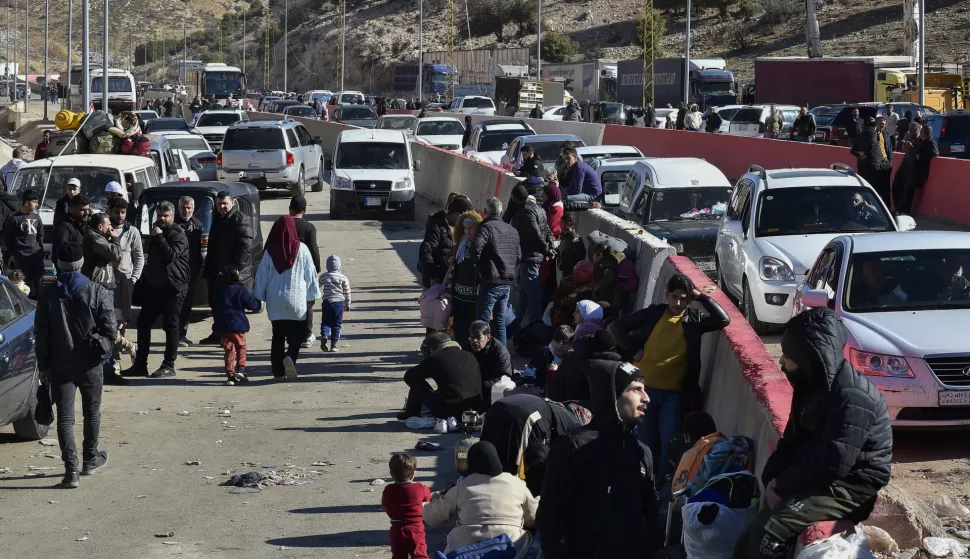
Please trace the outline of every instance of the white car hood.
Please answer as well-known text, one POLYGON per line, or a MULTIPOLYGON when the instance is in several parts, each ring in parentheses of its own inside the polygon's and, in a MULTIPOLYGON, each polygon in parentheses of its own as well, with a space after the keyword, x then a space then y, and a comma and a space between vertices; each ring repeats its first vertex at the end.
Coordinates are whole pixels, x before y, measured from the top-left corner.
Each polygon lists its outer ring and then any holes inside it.
POLYGON ((966 334, 966 325, 970 319, 970 309, 949 309, 942 310, 902 311, 896 312, 842 313, 842 317, 851 334, 850 345, 866 351, 912 358, 921 358, 925 355, 963 353, 967 353, 966 334))
POLYGON ((206 126, 202 127, 195 127, 194 131, 201 134, 225 134, 230 126, 206 126))
POLYGON ((790 266, 797 278, 801 278, 810 270, 822 249, 839 234, 814 234, 810 235, 792 235, 756 238, 756 243, 764 256, 769 256, 782 260, 790 266))

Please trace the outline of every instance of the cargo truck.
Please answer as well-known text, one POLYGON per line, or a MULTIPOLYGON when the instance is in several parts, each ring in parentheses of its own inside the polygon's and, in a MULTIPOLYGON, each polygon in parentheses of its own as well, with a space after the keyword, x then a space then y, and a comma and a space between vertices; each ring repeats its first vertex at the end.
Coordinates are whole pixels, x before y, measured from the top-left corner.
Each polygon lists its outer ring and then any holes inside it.
POLYGON ((501 77, 496 79, 495 88, 495 99, 498 110, 497 114, 501 116, 528 116, 532 109, 539 103, 543 106, 563 105, 564 101, 564 82, 545 79, 539 80, 525 78, 501 77), (507 107, 515 107, 514 114, 506 114, 507 107))
POLYGON ((570 63, 542 64, 541 77, 554 79, 563 81, 565 89, 579 102, 615 101, 617 85, 617 65, 616 61, 596 60, 570 63))
MULTIPOLYGON (((737 103, 737 95, 733 72, 726 70, 726 62, 722 59, 691 59, 689 74, 689 102, 697 104, 703 109, 709 106, 718 106, 737 103)), ((668 103, 675 107, 684 100, 684 86, 685 66, 683 58, 654 59, 654 107, 663 107, 668 103)), ((618 63, 618 86, 617 101, 632 106, 643 106, 643 59, 624 60, 618 63)))
MULTIPOLYGON (((456 85, 460 79, 454 65, 425 63, 422 77, 423 93, 428 97, 445 94, 449 80, 453 80, 456 85)), ((400 65, 394 67, 394 92, 402 94, 412 93, 416 95, 418 88, 418 64, 400 65)))
POLYGON ((871 102, 891 102, 907 85, 906 73, 902 70, 911 65, 911 58, 906 56, 884 56, 880 57, 826 57, 822 58, 790 57, 759 58, 755 60, 755 98, 757 104, 788 104, 813 107, 818 105, 847 104, 871 102))

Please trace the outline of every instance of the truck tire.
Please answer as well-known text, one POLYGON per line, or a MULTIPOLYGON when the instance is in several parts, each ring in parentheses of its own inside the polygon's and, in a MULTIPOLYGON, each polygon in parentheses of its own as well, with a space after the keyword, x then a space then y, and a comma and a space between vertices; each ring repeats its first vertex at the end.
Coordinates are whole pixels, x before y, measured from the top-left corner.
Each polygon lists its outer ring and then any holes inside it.
POLYGON ((760 336, 769 333, 771 326, 767 323, 758 320, 751 295, 747 280, 743 279, 743 291, 742 310, 745 317, 754 331, 760 336))
POLYGON ((296 184, 291 186, 290 192, 292 197, 301 196, 305 196, 305 173, 303 168, 301 167, 299 172, 298 179, 296 184))
POLYGON ((325 185, 324 176, 325 171, 324 168, 324 161, 322 158, 319 160, 318 175, 316 181, 311 188, 312 192, 322 192, 324 189, 324 183, 325 185))
POLYGON ((412 200, 406 203, 404 207, 404 219, 407 221, 414 221, 416 216, 416 199, 412 197, 412 200))
POLYGON ((39 424, 34 420, 34 412, 36 407, 38 383, 36 379, 31 379, 33 385, 27 401, 25 415, 12 423, 15 433, 19 438, 32 441, 42 439, 48 435, 50 428, 51 427, 39 424))

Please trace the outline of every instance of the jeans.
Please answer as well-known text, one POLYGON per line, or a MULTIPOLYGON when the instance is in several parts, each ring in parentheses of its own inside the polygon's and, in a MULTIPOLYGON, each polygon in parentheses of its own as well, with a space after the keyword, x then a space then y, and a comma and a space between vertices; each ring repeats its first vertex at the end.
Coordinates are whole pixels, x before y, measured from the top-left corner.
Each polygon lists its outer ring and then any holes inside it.
POLYGON ((519 265, 519 297, 518 304, 515 310, 516 319, 510 329, 514 335, 521 327, 542 318, 542 288, 539 278, 539 271, 542 264, 541 261, 522 261, 519 265), (528 315, 528 321, 525 320, 528 315))
POLYGON ((295 364, 298 358, 302 343, 307 339, 306 320, 279 320, 271 321, 272 329, 271 352, 271 367, 274 377, 280 377, 285 376, 283 361, 286 356, 290 357, 295 364))
POLYGON ((477 319, 487 322, 494 316, 494 320, 491 321, 491 328, 492 336, 503 344, 507 345, 506 332, 506 315, 510 293, 510 285, 484 284, 479 284, 476 306, 477 319))
POLYGON ((344 306, 344 301, 336 301, 334 302, 322 301, 321 337, 324 339, 330 339, 335 346, 339 340, 341 329, 344 306))
MULTIPOLYGON (((115 369, 116 359, 114 354, 114 350, 112 347, 112 352, 108 356, 102 367, 102 371, 104 378, 115 374, 115 369)), ((109 302, 113 308, 115 299, 113 290, 109 290, 109 302)), ((117 316, 117 311, 115 311, 117 316)))
MULTIPOLYGON (((306 315, 307 335, 308 339, 312 334, 313 330, 313 314, 314 308, 308 305, 306 315)), ((326 305, 326 302, 323 303, 326 305)))
POLYGON ((73 374, 51 374, 53 402, 56 406, 58 439, 66 472, 76 472, 80 470, 74 436, 75 416, 75 393, 78 389, 81 393, 83 420, 83 434, 82 455, 84 462, 90 462, 96 457, 100 426, 100 409, 103 385, 101 366, 73 374))
POLYGON ((649 401, 644 419, 640 426, 640 440, 646 444, 650 449, 654 458, 654 466, 658 479, 673 470, 669 456, 669 440, 681 430, 681 391, 676 391, 645 388, 649 401))
POLYGON ((584 202, 589 203, 597 200, 597 197, 588 194, 583 193, 579 194, 570 195, 566 196, 566 201, 573 202, 584 202))
POLYGON ((162 328, 165 333, 165 347, 162 365, 173 368, 177 357, 178 345, 180 338, 180 312, 186 296, 186 291, 172 292, 159 291, 143 298, 142 307, 137 319, 137 341, 138 347, 135 361, 136 365, 146 366, 151 345, 151 329, 157 318, 161 315, 162 323, 162 328))

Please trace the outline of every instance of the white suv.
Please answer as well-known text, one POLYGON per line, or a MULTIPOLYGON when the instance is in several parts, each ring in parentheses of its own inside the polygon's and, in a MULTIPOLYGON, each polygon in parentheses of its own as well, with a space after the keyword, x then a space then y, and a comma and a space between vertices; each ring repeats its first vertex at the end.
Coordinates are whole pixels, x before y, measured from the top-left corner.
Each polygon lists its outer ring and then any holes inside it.
POLYGON ((304 195, 309 185, 314 192, 322 192, 324 183, 324 160, 320 137, 312 137, 303 125, 290 118, 279 121, 255 121, 236 124, 228 129, 222 150, 217 157, 217 163, 229 180, 252 183, 260 190, 270 187, 287 188, 293 196, 304 195))
POLYGON ((447 111, 461 114, 474 115, 495 116, 496 112, 496 108, 494 102, 491 98, 482 96, 460 96, 454 98, 447 111))
POLYGON ((332 175, 330 195, 330 219, 339 219, 344 212, 375 211, 390 212, 402 211, 407 221, 415 220, 415 171, 420 171, 420 161, 413 159, 411 144, 402 130, 346 129, 339 133, 332 161, 332 175))
POLYGON ((217 153, 221 150, 223 141, 226 133, 229 127, 238 122, 248 122, 249 118, 247 112, 243 110, 233 110, 213 110, 202 112, 195 124, 192 132, 203 136, 209 144, 213 151, 217 153))
POLYGON ((847 165, 835 162, 830 168, 814 168, 769 170, 753 165, 736 184, 717 235, 715 254, 718 280, 722 289, 742 302, 742 312, 757 333, 766 334, 772 325, 784 325, 792 315, 792 302, 797 284, 804 279, 822 248, 837 235, 915 229, 915 221, 906 215, 894 219, 873 188, 847 165))

